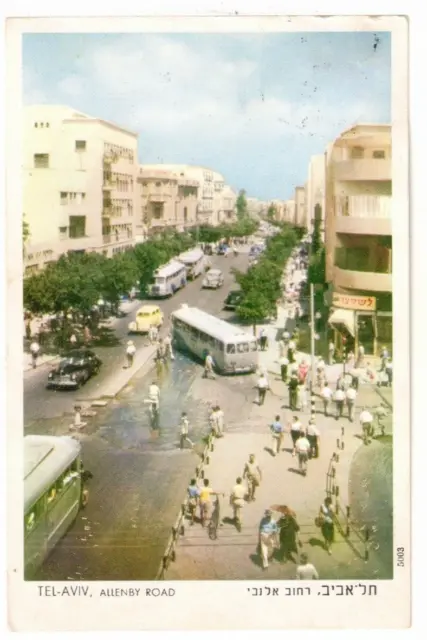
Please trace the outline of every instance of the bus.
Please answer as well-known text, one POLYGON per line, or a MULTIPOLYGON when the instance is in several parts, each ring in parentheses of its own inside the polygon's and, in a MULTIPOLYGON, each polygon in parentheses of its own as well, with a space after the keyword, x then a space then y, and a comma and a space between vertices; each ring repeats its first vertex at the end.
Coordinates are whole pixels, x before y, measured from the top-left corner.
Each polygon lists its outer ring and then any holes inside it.
POLYGON ((154 298, 161 298, 171 296, 178 290, 186 285, 187 279, 187 274, 185 265, 177 260, 173 260, 167 264, 155 270, 153 275, 154 281, 151 285, 148 286, 148 294, 154 298))
POLYGON ((204 272, 206 262, 204 253, 201 248, 195 248, 190 250, 179 255, 177 259, 185 265, 187 270, 187 279, 195 279, 204 272))
POLYGON ((82 505, 82 479, 81 444, 70 436, 27 435, 24 440, 24 564, 26 577, 32 576, 75 520, 82 505))
POLYGON ((171 315, 174 343, 178 349, 189 351, 197 357, 204 360, 208 351, 212 354, 216 371, 226 374, 255 372, 258 364, 257 342, 255 337, 236 326, 196 308, 182 305, 180 309, 174 311, 171 315))

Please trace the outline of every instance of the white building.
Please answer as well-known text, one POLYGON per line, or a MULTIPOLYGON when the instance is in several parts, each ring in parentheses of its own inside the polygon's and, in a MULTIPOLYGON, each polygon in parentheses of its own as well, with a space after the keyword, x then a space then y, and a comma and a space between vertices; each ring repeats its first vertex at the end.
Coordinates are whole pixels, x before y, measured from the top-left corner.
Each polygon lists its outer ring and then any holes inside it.
POLYGON ((106 121, 84 114, 66 106, 52 105, 32 105, 24 109, 23 210, 30 234, 24 260, 27 273, 39 268, 47 262, 56 260, 61 254, 71 250, 95 250, 109 256, 133 246, 140 222, 136 215, 137 193, 136 182, 137 160, 137 134, 106 121))
POLYGON ((319 212, 322 222, 321 226, 322 232, 321 234, 324 240, 325 212, 325 154, 320 154, 311 157, 309 165, 307 182, 306 187, 306 195, 307 227, 310 233, 313 228, 313 221, 317 212, 319 212))

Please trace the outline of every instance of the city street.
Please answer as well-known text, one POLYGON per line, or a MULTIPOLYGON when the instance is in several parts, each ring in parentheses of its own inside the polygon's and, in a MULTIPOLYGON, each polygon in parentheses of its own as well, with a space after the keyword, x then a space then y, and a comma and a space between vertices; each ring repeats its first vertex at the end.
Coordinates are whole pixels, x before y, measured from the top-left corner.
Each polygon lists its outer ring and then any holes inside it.
MULTIPOLYGON (((128 336, 128 323, 133 320, 137 309, 145 302, 138 300, 133 303, 127 315, 121 318, 114 319, 112 325, 120 344, 110 347, 93 348, 103 362, 100 373, 79 390, 61 391, 50 390, 46 389, 47 375, 54 365, 49 363, 41 365, 38 369, 25 372, 24 377, 24 423, 26 432, 32 433, 32 423, 36 420, 42 419, 59 418, 65 413, 71 414, 77 400, 94 399, 98 398, 98 391, 107 379, 115 375, 116 368, 123 368, 125 361, 125 347, 128 336)), ((212 265, 223 270, 225 279, 223 287, 216 290, 201 290, 202 277, 189 283, 170 299, 155 301, 162 309, 165 315, 165 330, 168 325, 169 314, 181 304, 186 303, 217 313, 221 311, 223 302, 230 289, 236 286, 230 270, 232 266, 242 269, 246 268, 247 262, 247 257, 244 253, 236 258, 230 256, 226 258, 216 256, 212 257, 212 265)), ((142 349, 148 342, 147 336, 136 336, 131 336, 138 350, 142 349)), ((224 312, 224 317, 230 317, 230 312, 224 312)))
MULTIPOLYGON (((196 452, 178 450, 178 426, 180 413, 186 409, 190 419, 191 438, 203 446, 200 441, 208 429, 208 409, 211 403, 218 401, 237 415, 253 394, 251 377, 220 378, 214 382, 201 379, 202 368, 177 352, 175 360, 161 378, 162 399, 159 432, 150 430, 147 406, 142 402, 153 375, 143 368, 107 407, 96 409, 97 415, 89 420, 81 436, 84 464, 95 475, 90 484, 90 502, 63 540, 57 546, 36 577, 40 579, 154 579, 175 517, 189 480, 200 459, 196 452)), ((224 270, 225 284, 218 290, 201 290, 201 279, 191 283, 170 300, 159 302, 166 315, 182 303, 194 304, 223 317, 231 317, 233 313, 222 311, 222 303, 229 290, 236 285, 229 269, 233 266, 244 268, 247 262, 246 256, 213 259, 214 264, 224 270)), ((82 397, 82 391, 95 396, 96 390, 89 389, 99 381, 91 382, 79 392, 63 393, 44 390, 41 371, 36 373, 39 377, 40 392, 49 397, 53 393, 56 402, 46 418, 29 421, 27 433, 49 433, 60 435, 69 433, 70 416, 63 414, 71 410, 76 397, 82 397)), ((124 346, 112 349, 110 372, 122 363, 124 346)), ((37 399, 37 388, 34 384, 31 394, 32 401, 46 415, 42 402, 37 399)), ((126 336, 127 318, 121 321, 122 336, 126 336)))

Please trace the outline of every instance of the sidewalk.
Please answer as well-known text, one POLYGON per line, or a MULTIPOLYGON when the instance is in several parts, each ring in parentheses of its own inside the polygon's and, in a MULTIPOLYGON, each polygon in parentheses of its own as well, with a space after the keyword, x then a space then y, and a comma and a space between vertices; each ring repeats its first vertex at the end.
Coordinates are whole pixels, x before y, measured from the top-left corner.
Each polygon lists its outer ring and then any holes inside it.
MULTIPOLYGON (((291 437, 285 434, 281 454, 273 458, 270 451, 271 441, 268 426, 276 413, 284 415, 282 398, 283 384, 271 379, 272 393, 268 395, 264 406, 252 405, 249 419, 239 424, 228 424, 225 437, 215 441, 215 449, 210 455, 210 464, 205 467, 205 474, 214 489, 227 495, 220 498, 221 520, 217 540, 211 541, 206 530, 197 523, 192 527, 186 521, 184 533, 176 546, 176 560, 170 564, 165 576, 166 580, 183 579, 294 579, 296 565, 290 561, 283 564, 274 559, 267 571, 262 571, 257 553, 258 526, 266 508, 274 504, 288 505, 296 512, 300 530, 300 537, 303 547, 300 551, 305 551, 317 569, 321 579, 364 579, 377 577, 382 570, 373 551, 368 562, 364 562, 364 546, 354 534, 347 540, 336 531, 336 540, 330 557, 322 547, 322 536, 314 521, 325 496, 327 476, 332 454, 337 451, 337 440, 344 441, 345 449, 339 451, 339 461, 336 465, 336 483, 339 488, 339 500, 344 512, 348 501, 348 472, 353 455, 361 445, 358 423, 351 424, 346 418, 339 421, 317 413, 317 425, 321 433, 319 458, 310 461, 306 478, 299 474, 297 459, 292 457, 291 437), (231 521, 232 513, 228 496, 238 476, 242 474, 245 463, 250 453, 255 453, 263 474, 262 484, 258 489, 256 502, 246 504, 243 510, 243 529, 239 534, 231 521)), ((300 413, 301 420, 306 426, 309 415, 300 413)), ((365 389, 361 394, 372 393, 372 389, 365 389)), ((292 414, 286 410, 286 420, 292 414)), ((382 446, 374 442, 371 446, 382 446)))
MULTIPOLYGON (((56 354, 54 355, 40 355, 37 360, 37 366, 35 370, 39 369, 42 366, 49 363, 53 365, 59 360, 59 356, 56 354)), ((23 352, 23 369, 24 373, 30 371, 34 370, 32 364, 32 355, 26 352, 23 352)))

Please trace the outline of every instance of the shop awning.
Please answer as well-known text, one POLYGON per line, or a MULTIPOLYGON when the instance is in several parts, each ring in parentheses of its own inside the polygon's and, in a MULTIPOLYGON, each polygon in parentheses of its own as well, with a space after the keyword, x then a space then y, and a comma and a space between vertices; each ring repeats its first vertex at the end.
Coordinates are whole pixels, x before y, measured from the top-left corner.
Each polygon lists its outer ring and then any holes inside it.
POLYGON ((329 324, 340 330, 340 325, 345 327, 348 332, 354 337, 355 335, 355 313, 353 310, 343 309, 335 309, 332 313, 328 320, 329 324))

